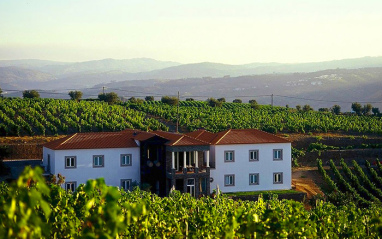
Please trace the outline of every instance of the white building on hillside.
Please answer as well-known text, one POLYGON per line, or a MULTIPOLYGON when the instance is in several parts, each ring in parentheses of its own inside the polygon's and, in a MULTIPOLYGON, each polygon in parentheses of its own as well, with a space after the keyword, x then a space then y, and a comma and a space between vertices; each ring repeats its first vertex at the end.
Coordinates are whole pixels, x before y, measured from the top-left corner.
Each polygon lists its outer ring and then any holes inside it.
POLYGON ((185 134, 181 134, 159 131, 147 132, 136 130, 126 130, 119 132, 77 133, 45 144, 43 150, 43 165, 48 173, 55 174, 61 173, 65 178, 65 188, 73 190, 80 184, 84 183, 88 180, 103 177, 108 185, 123 187, 125 189, 131 189, 132 182, 139 182, 149 184, 152 192, 165 197, 173 187, 183 192, 187 192, 195 196, 208 194, 219 185, 220 191, 226 192, 291 189, 291 143, 283 138, 261 131, 253 129, 232 129, 217 133, 200 130, 185 134))

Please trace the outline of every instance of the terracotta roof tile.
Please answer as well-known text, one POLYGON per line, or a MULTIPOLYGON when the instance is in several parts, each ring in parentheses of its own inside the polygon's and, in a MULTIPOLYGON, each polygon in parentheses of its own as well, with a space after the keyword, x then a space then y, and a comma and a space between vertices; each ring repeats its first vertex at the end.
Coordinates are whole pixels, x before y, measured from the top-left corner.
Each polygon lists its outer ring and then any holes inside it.
POLYGON ((212 144, 216 145, 233 144, 249 144, 272 143, 290 143, 288 140, 256 129, 232 129, 216 133, 212 133, 205 130, 200 130, 185 134, 174 133, 170 132, 158 131, 147 132, 138 130, 126 130, 119 132, 108 132, 86 133, 78 133, 64 137, 60 139, 44 144, 44 147, 56 150, 75 149, 86 149, 109 148, 122 148, 139 147, 135 141, 144 141, 153 137, 157 136, 167 140, 166 145, 171 146, 193 146, 208 145, 212 144))
POLYGON ((255 129, 231 129, 217 133, 217 136, 210 143, 216 145, 239 144, 252 144, 275 143, 290 143, 290 141, 275 135, 262 131, 255 129))
POLYGON ((75 149, 86 149, 109 148, 123 148, 138 147, 138 146, 130 134, 122 132, 99 132, 95 133, 78 133, 71 135, 65 137, 45 144, 42 146, 52 149, 56 150, 75 149))
POLYGON ((162 137, 169 140, 170 141, 166 143, 166 145, 173 146, 184 146, 209 145, 209 143, 195 138, 187 135, 175 133, 160 131, 155 131, 151 132, 154 133, 161 137, 162 137))
POLYGON ((217 135, 217 134, 207 131, 203 129, 204 130, 198 130, 185 134, 187 135, 194 138, 210 143, 217 135))

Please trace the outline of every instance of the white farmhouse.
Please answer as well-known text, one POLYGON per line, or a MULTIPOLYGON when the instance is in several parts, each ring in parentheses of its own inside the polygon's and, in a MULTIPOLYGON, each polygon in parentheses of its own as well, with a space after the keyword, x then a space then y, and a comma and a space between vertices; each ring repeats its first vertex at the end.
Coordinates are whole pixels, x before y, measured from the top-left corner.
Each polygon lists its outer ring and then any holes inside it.
POLYGON ((231 129, 214 134, 204 130, 195 131, 189 134, 198 139, 204 140, 210 142, 210 162, 211 168, 210 172, 211 180, 210 188, 216 188, 219 184, 219 189, 223 192, 234 192, 255 191, 272 190, 291 189, 291 143, 287 140, 259 130, 253 129, 231 129))
POLYGON ((283 138, 261 131, 253 129, 232 129, 217 133, 200 130, 186 134, 182 134, 159 131, 147 132, 136 130, 126 130, 119 132, 77 133, 45 144, 43 148, 43 165, 48 173, 55 174, 61 173, 65 178, 65 188, 72 190, 89 179, 93 179, 103 177, 108 185, 117 186, 129 190, 133 181, 149 184, 152 192, 165 197, 172 187, 180 191, 189 193, 196 197, 210 193, 219 185, 221 192, 232 192, 287 189, 291 189, 291 143, 283 138))

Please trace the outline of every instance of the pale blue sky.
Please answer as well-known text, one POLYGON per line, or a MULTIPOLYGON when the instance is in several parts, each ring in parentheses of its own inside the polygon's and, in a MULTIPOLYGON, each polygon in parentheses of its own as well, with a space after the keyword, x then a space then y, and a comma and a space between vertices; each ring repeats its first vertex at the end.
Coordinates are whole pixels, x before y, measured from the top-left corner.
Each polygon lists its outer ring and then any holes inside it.
POLYGON ((254 0, 250 1, 216 0, 203 1, 199 0, 186 1, 174 0, 49 0, 0 0, 0 59, 42 59, 64 61, 81 61, 107 58, 124 59, 143 57, 187 63, 208 61, 235 64, 255 62, 299 62, 318 61, 369 56, 382 56, 382 1, 378 0, 349 1, 331 0, 310 1, 306 0, 254 0))

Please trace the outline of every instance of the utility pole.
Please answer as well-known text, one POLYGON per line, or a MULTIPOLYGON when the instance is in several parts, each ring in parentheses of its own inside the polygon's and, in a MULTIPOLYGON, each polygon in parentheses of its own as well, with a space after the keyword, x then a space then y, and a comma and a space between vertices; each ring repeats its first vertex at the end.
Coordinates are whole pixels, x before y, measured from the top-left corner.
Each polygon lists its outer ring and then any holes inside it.
POLYGON ((105 94, 105 90, 104 92, 105 88, 103 85, 103 95, 105 94))
POLYGON ((274 103, 273 98, 274 95, 272 93, 271 98, 271 105, 273 108, 274 103))
POLYGON ((180 132, 179 131, 178 129, 179 125, 179 92, 178 90, 178 95, 177 110, 177 116, 176 129, 176 133, 180 132))

